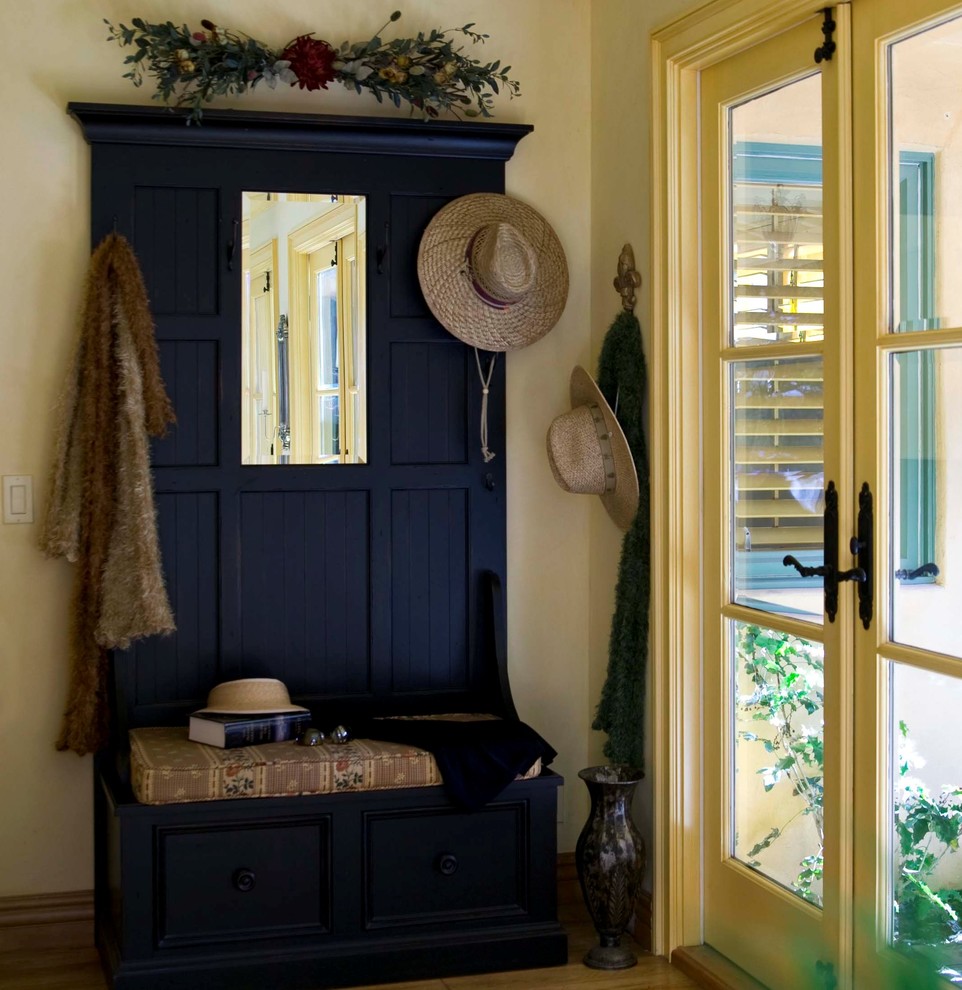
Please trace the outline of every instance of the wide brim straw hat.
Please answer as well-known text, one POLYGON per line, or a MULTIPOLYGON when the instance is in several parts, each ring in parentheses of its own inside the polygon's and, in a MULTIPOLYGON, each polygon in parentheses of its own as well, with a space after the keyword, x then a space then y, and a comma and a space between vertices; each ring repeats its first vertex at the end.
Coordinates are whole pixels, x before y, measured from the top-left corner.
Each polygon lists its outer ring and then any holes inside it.
POLYGON ((417 265, 422 292, 433 315, 450 333, 476 348, 498 352, 523 348, 543 337, 558 321, 566 303, 569 281, 565 253, 553 228, 536 210, 504 194, 478 193, 461 197, 447 204, 432 218, 420 241, 417 265))
POLYGON ((614 522, 623 530, 627 530, 636 516, 639 505, 639 487, 636 469, 626 437, 614 413, 596 383, 584 368, 577 366, 572 371, 570 382, 570 411, 555 418, 549 428, 547 436, 547 453, 552 472, 558 484, 566 491, 579 494, 598 494, 614 522))
POLYGON ((269 678, 248 678, 218 683, 209 693, 206 706, 200 713, 221 714, 267 714, 271 713, 305 711, 303 707, 292 704, 287 688, 280 680, 269 678))

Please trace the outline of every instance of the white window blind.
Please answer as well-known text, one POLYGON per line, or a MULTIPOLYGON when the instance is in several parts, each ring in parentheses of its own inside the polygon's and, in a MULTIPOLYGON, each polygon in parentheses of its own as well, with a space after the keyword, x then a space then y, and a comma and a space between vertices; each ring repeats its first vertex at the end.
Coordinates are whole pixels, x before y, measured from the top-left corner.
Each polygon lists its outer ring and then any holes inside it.
MULTIPOLYGON (((743 361, 732 364, 733 422, 732 426, 736 511, 736 548, 749 551, 786 550, 822 547, 823 438, 823 363, 819 356, 743 361)), ((824 282, 820 185, 739 181, 733 182, 733 336, 736 346, 816 341, 824 337, 824 282)))

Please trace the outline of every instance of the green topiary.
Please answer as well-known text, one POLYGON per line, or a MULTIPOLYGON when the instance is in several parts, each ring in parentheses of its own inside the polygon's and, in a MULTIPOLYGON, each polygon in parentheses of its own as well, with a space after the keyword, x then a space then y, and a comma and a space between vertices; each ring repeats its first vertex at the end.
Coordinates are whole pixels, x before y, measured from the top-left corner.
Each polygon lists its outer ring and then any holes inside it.
POLYGON ((644 424, 646 369, 639 322, 632 312, 622 311, 607 332, 599 358, 598 385, 615 413, 624 432, 635 463, 639 484, 639 509, 623 540, 615 596, 615 606, 610 633, 607 677, 592 727, 608 734, 603 753, 612 761, 645 769, 644 726, 650 595, 650 547, 649 470, 644 424))

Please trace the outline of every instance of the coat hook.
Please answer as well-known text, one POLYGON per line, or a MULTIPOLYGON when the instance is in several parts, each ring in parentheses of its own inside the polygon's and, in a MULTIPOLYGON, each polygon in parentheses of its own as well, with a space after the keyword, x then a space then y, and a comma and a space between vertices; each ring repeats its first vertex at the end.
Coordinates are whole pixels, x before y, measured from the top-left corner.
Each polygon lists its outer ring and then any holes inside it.
POLYGON ((618 260, 617 275, 613 282, 614 287, 621 295, 623 309, 629 312, 633 312, 636 305, 636 298, 635 291, 641 284, 641 275, 635 268, 635 262, 633 250, 630 244, 626 243, 623 247, 618 260))

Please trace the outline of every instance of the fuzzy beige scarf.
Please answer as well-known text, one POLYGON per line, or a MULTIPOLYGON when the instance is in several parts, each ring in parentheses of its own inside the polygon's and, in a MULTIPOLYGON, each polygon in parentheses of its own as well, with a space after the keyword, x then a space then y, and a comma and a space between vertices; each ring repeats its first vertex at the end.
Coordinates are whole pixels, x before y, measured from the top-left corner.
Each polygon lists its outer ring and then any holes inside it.
POLYGON ((47 556, 61 556, 78 564, 72 605, 71 670, 68 700, 57 748, 84 754, 104 748, 109 738, 108 649, 124 649, 136 638, 173 631, 174 623, 162 575, 147 435, 161 436, 175 418, 160 375, 156 340, 142 275, 130 243, 116 233, 108 235, 93 252, 87 280, 77 352, 60 404, 56 456, 49 504, 40 544, 47 556))

